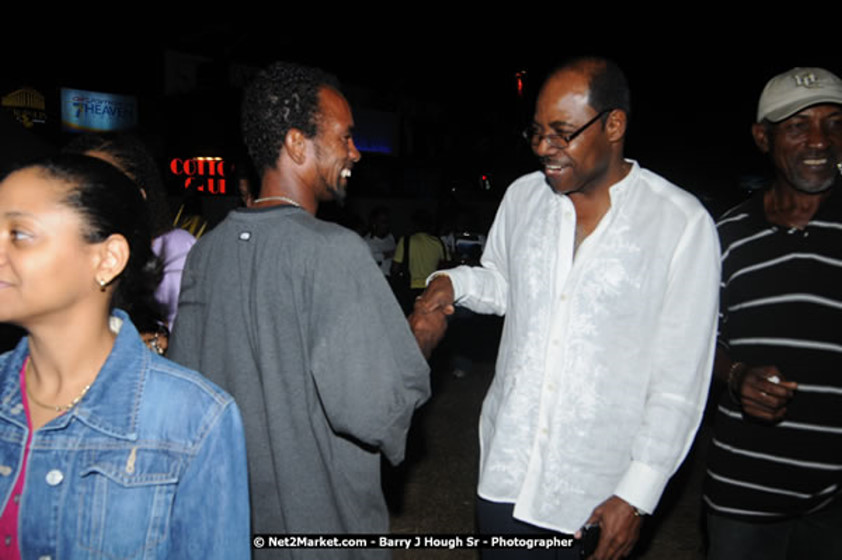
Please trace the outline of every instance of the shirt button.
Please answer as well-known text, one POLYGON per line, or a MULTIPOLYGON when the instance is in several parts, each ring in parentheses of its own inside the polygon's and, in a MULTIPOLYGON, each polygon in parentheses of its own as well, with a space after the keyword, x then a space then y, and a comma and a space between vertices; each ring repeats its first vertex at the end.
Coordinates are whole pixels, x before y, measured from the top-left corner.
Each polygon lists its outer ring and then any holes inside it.
POLYGON ((13 501, 15 504, 19 504, 20 500, 20 495, 16 495, 13 497, 13 501))
POLYGON ((10 466, 4 465, 0 465, 0 476, 9 476, 12 472, 12 470, 10 466))
POLYGON ((52 560, 51 556, 49 555, 41 555, 38 560, 52 560))
POLYGON ((560 301, 566 301, 566 295, 562 294, 560 297, 560 301))
POLYGON ((46 481, 48 485, 52 486, 56 486, 62 482, 64 477, 63 478, 63 474, 60 470, 54 469, 47 473, 46 477, 46 481))
POLYGON ((16 415, 21 413, 23 409, 23 408, 22 404, 18 403, 9 410, 10 413, 16 415))
POLYGON ((10 546, 12 541, 12 537, 9 535, 7 535, 4 540, 6 546, 10 546))

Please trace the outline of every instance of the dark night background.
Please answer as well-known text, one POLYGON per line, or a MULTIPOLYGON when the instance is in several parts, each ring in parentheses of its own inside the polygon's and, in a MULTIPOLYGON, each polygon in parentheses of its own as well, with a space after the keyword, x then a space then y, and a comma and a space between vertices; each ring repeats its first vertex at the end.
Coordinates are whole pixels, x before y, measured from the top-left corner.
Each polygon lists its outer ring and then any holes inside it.
MULTIPOLYGON (((633 105, 626 154, 701 197, 715 215, 743 196, 738 187, 747 178, 768 172, 749 135, 758 95, 768 78, 793 66, 822 66, 842 75, 842 65, 836 43, 795 18, 764 27, 757 23, 723 25, 724 18, 658 15, 664 23, 645 28, 615 15, 609 27, 596 4, 590 19, 571 21, 558 16, 535 14, 526 25, 479 22, 391 24, 324 28, 313 21, 290 30, 268 13, 245 25, 220 18, 212 24, 172 17, 119 29, 103 25, 94 33, 61 33, 5 37, 5 70, 0 77, 0 96, 28 85, 47 95, 48 124, 38 129, 36 137, 56 147, 70 138, 59 129, 58 92, 61 86, 138 96, 141 133, 150 142, 164 168, 169 158, 217 154, 233 160, 240 156, 238 121, 240 88, 254 70, 279 59, 320 66, 336 74, 354 108, 358 129, 365 131, 369 114, 386 114, 396 132, 396 155, 364 153, 350 184, 349 206, 354 209, 354 199, 412 200, 441 205, 479 202, 492 208, 511 179, 535 168, 535 160, 518 134, 531 116, 532 98, 547 70, 570 55, 595 54, 614 58, 629 76, 633 105), (517 96, 515 73, 525 71, 524 96, 517 96), (489 176, 490 190, 481 189, 481 175, 489 176)), ((23 143, 6 123, 0 131, 4 164, 23 143)))
MULTIPOLYGON (((474 211, 476 229, 484 232, 508 183, 538 166, 519 134, 532 115, 532 99, 547 70, 571 55, 600 55, 612 58, 627 72, 632 92, 632 111, 625 154, 699 196, 715 216, 745 196, 746 178, 767 176, 769 169, 749 136, 760 92, 767 79, 794 66, 822 66, 842 76, 842 52, 835 10, 815 15, 757 13, 797 9, 798 5, 720 6, 707 3, 634 6, 624 14, 608 3, 506 5, 504 10, 483 5, 400 4, 365 15, 358 5, 314 5, 322 19, 301 14, 302 5, 263 4, 260 11, 244 4, 205 5, 192 11, 163 4, 76 4, 63 15, 52 6, 29 4, 2 8, 0 98, 23 87, 33 87, 46 97, 47 124, 25 131, 5 108, 0 108, 0 168, 41 150, 55 150, 73 136, 60 130, 59 89, 65 87, 138 96, 140 132, 166 171, 169 159, 215 154, 233 162, 242 156, 238 122, 241 87, 254 71, 278 59, 319 66, 337 75, 353 108, 358 129, 365 132, 369 115, 385 115, 395 127, 397 154, 386 156, 365 151, 349 184, 348 208, 364 219, 372 205, 389 204, 395 233, 402 234, 412 207, 436 209, 440 218, 462 207, 474 211), (525 71, 524 97, 517 96, 515 73, 525 71), (489 177, 491 189, 482 189, 481 176, 489 177)), ((443 373, 434 378, 437 398, 419 412, 413 429, 427 437, 428 451, 411 435, 407 472, 435 472, 428 480, 407 484, 400 473, 386 478, 387 496, 408 487, 404 517, 392 521, 395 532, 472 531, 476 460, 476 416, 490 375, 496 344, 482 344, 500 330, 495 325, 469 334, 481 370, 459 381, 443 373), (425 451, 432 467, 417 467, 425 451), (426 427, 439 419, 438 432, 426 427)), ((688 527, 659 532, 679 545, 682 552, 647 558, 686 557, 701 546, 697 527, 701 474, 687 496, 684 518, 669 491, 645 540, 668 516, 688 527)), ((229 188, 230 197, 204 196, 202 201, 214 220, 237 203, 236 188, 229 188)), ((175 206, 186 193, 172 176, 167 181, 175 206)), ((704 472, 704 453, 696 453, 696 473, 704 472)), ((684 473, 672 484, 680 491, 691 475, 684 473)))

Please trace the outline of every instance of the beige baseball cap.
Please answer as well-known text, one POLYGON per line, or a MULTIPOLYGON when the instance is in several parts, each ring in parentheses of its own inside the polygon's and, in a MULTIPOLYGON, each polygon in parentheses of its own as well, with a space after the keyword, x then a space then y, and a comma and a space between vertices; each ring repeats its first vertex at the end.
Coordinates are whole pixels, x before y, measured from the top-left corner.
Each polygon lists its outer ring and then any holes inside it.
POLYGON ((757 123, 766 119, 772 122, 779 122, 810 106, 823 103, 842 104, 842 80, 832 73, 822 68, 808 67, 797 67, 772 78, 766 85, 761 94, 758 106, 757 123))

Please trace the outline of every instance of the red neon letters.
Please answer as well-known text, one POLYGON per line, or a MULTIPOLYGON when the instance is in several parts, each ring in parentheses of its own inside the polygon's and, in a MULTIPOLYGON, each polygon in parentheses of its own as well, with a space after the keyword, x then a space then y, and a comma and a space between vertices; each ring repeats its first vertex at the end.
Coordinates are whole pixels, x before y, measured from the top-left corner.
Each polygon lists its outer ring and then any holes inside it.
POLYGON ((170 163, 170 170, 175 176, 184 176, 184 189, 194 188, 198 191, 224 195, 226 191, 225 168, 224 159, 216 157, 212 158, 196 157, 187 159, 177 158, 172 159, 170 163))

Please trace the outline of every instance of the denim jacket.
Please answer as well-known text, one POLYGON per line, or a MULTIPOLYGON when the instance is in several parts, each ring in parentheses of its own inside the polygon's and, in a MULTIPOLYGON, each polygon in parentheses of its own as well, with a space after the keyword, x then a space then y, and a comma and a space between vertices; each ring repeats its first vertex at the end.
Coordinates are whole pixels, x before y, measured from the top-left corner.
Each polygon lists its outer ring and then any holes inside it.
MULTIPOLYGON (((112 351, 85 397, 72 409, 34 432, 19 515, 19 537, 22 558, 82 559, 97 558, 248 558, 250 554, 249 509, 245 444, 239 411, 231 397, 205 378, 149 351, 123 311, 114 312, 123 322, 112 351)), ((26 337, 15 350, 0 356, 0 507, 5 508, 21 466, 28 429, 20 390, 19 373, 29 349, 26 337)))

